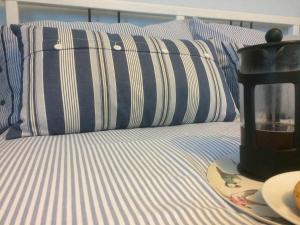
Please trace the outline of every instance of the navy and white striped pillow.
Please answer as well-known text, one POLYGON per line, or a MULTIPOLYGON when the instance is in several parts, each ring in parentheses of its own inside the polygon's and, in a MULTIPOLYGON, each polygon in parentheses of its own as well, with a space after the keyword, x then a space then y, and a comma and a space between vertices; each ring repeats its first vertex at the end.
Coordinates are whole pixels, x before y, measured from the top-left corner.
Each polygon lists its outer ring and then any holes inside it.
MULTIPOLYGON (((6 129, 9 125, 17 123, 21 117, 18 115, 19 110, 21 91, 21 57, 18 49, 18 44, 15 35, 13 34, 8 26, 1 27, 0 44, 0 66, 2 70, 0 74, 0 131, 6 129)), ((25 24, 27 25, 35 25, 51 27, 66 27, 74 29, 84 29, 100 31, 112 33, 122 33, 134 35, 144 35, 153 37, 173 39, 193 39, 186 21, 175 21, 143 27, 139 27, 131 24, 121 23, 115 24, 111 24, 84 22, 71 22, 49 21, 35 21, 25 24)))
POLYGON ((175 125, 190 123, 217 121, 231 121, 235 119, 236 109, 222 71, 215 62, 213 56, 214 49, 203 41, 175 41, 138 36, 123 35, 103 33, 85 30, 75 30, 64 28, 51 28, 32 26, 12 26, 23 47, 23 87, 21 117, 21 123, 10 128, 7 137, 9 139, 28 136, 73 133, 112 129, 175 125))
POLYGON ((227 79, 227 81, 228 86, 231 91, 232 95, 238 109, 240 108, 239 86, 238 81, 238 75, 237 77, 239 66, 239 57, 237 52, 238 50, 239 49, 244 47, 244 45, 235 43, 233 42, 222 42, 222 45, 226 54, 228 58, 228 65, 226 68, 228 76, 230 76, 230 79, 227 79), (230 82, 228 82, 228 81, 232 81, 230 82))
POLYGON ((195 18, 189 20, 189 26, 194 39, 208 39, 213 40, 216 50, 218 57, 219 62, 222 69, 225 75, 227 83, 237 106, 239 105, 239 93, 238 88, 237 75, 236 71, 232 66, 230 57, 227 53, 224 47, 224 43, 231 43, 238 46, 247 45, 251 45, 260 44, 265 42, 264 36, 265 36, 264 32, 256 30, 224 24, 208 23, 210 24, 204 23, 202 20, 195 18))
POLYGON ((3 35, 2 31, 4 26, 0 26, 0 134, 7 129, 9 125, 9 121, 8 118, 10 117, 12 110, 11 111, 12 105, 12 97, 11 86, 9 85, 7 73, 7 66, 5 54, 6 53, 6 49, 3 43, 3 35))

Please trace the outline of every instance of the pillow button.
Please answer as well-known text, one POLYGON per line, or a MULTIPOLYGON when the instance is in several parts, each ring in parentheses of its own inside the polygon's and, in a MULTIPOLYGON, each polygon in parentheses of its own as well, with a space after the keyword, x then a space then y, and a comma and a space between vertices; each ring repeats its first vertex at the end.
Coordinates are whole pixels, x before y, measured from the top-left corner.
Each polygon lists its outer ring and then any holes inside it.
POLYGON ((122 47, 119 45, 115 44, 113 47, 114 49, 118 51, 122 50, 122 47))
POLYGON ((5 100, 1 100, 0 103, 1 106, 4 106, 5 104, 5 100))
POLYGON ((54 45, 54 48, 58 50, 61 50, 63 48, 62 44, 58 43, 54 45))
POLYGON ((210 54, 206 53, 204 53, 204 57, 207 59, 211 59, 211 58, 210 54))

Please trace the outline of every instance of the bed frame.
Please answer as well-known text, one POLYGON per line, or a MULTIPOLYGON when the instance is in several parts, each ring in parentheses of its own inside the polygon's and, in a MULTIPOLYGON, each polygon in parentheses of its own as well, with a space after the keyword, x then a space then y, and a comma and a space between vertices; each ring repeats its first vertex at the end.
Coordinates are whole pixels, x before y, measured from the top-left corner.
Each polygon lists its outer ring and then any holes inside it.
POLYGON ((121 12, 129 12, 150 14, 157 15, 164 15, 175 16, 178 21, 187 17, 198 17, 206 19, 215 19, 233 21, 241 21, 253 23, 253 22, 279 25, 288 27, 289 35, 300 35, 300 17, 290 17, 261 14, 230 11, 217 10, 196 8, 179 6, 174 6, 166 5, 135 2, 115 0, 4 0, 5 2, 7 24, 19 23, 19 10, 18 3, 24 3, 53 6, 63 6, 83 8, 89 9, 110 10, 121 12))

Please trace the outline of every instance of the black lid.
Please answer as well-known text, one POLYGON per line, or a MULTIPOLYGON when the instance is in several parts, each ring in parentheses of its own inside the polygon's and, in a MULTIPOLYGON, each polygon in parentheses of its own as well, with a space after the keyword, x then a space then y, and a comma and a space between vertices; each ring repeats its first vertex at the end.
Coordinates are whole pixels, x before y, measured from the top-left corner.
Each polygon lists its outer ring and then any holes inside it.
POLYGON ((251 46, 248 46, 239 50, 238 49, 238 53, 249 50, 256 50, 265 49, 272 48, 270 49, 279 48, 286 45, 299 45, 300 43, 300 41, 282 41, 283 37, 283 34, 281 30, 277 28, 272 28, 266 33, 265 38, 265 39, 267 43, 251 46))
POLYGON ((290 41, 283 41, 277 42, 265 43, 251 46, 247 46, 238 50, 238 53, 241 53, 248 50, 258 50, 272 48, 277 47, 279 48, 286 45, 300 45, 300 40, 292 40, 290 41))
POLYGON ((245 47, 239 50, 238 51, 240 60, 240 64, 239 71, 242 73, 252 74, 257 73, 284 72, 295 71, 300 71, 300 41, 281 41, 283 36, 281 30, 274 28, 267 32, 266 37, 267 43, 245 47))

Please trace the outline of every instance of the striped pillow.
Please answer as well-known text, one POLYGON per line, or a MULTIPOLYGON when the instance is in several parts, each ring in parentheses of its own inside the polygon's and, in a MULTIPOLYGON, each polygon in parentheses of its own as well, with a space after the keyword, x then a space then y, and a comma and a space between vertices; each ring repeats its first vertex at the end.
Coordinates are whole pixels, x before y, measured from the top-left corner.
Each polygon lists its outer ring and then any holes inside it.
POLYGON ((83 30, 74 30, 66 28, 50 28, 34 26, 11 26, 22 46, 23 86, 21 117, 22 122, 11 127, 7 135, 7 139, 29 136, 86 132, 111 129, 175 125, 190 123, 218 121, 233 121, 237 112, 223 74, 213 59, 214 49, 203 41, 175 41, 136 36, 112 34, 83 30))
POLYGON ((236 71, 234 67, 232 67, 231 60, 224 47, 224 43, 231 43, 238 46, 245 45, 252 45, 264 43, 265 41, 264 37, 265 33, 257 30, 234 26, 223 24, 210 23, 208 24, 197 18, 193 18, 188 21, 190 29, 194 39, 210 39, 214 42, 219 62, 222 69, 225 75, 226 81, 233 96, 237 107, 239 104, 239 97, 237 77, 236 71))
MULTIPOLYGON (((2 129, 7 129, 9 125, 17 123, 20 119, 19 110, 21 91, 21 61, 20 54, 18 50, 18 44, 15 36, 11 31, 9 26, 1 26, 0 43, 0 65, 2 73, 0 69, 0 134, 2 129)), ((177 39, 193 39, 186 21, 173 21, 144 27, 140 27, 130 24, 123 23, 109 24, 94 22, 72 22, 50 21, 33 21, 24 25, 34 25, 52 27, 66 27, 74 29, 84 29, 107 32, 110 33, 121 33, 133 35, 143 35, 160 38, 177 39)))
POLYGON ((11 86, 9 85, 7 73, 7 68, 6 59, 5 55, 6 51, 3 44, 3 37, 2 32, 3 28, 1 25, 0 30, 0 134, 7 129, 9 125, 9 121, 8 118, 10 117, 12 110, 12 97, 11 86))
POLYGON ((235 43, 233 42, 222 42, 222 45, 226 54, 228 58, 228 66, 225 68, 229 71, 227 73, 230 78, 231 79, 227 79, 227 83, 231 91, 234 100, 238 109, 240 109, 240 103, 239 90, 238 77, 239 61, 238 52, 237 54, 238 49, 245 47, 243 46, 245 45, 235 43), (228 80, 232 81, 228 83, 228 80))

